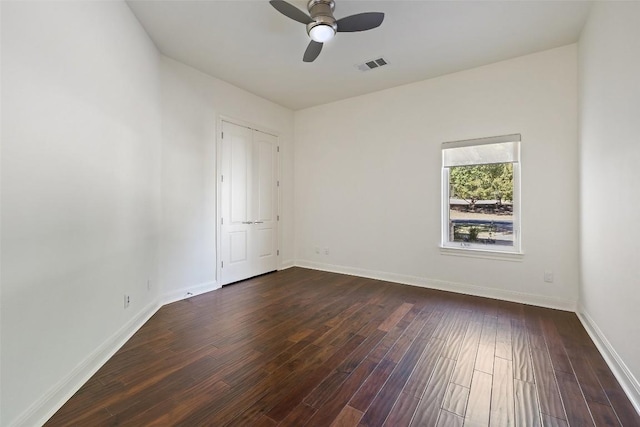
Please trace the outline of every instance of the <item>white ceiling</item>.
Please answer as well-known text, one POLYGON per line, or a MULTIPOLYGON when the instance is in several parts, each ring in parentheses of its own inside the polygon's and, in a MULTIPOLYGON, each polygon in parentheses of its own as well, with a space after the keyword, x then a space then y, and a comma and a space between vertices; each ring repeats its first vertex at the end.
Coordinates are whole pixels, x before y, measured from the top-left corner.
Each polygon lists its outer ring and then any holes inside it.
MULTIPOLYGON (((576 42, 589 11, 590 1, 402 1, 336 0, 335 18, 339 18, 356 13, 376 11, 385 13, 385 20, 379 28, 362 33, 340 33, 325 46, 318 59, 312 63, 303 63, 302 56, 309 41, 304 25, 289 19, 278 12, 265 0, 196 1, 146 0, 128 0, 129 5, 161 52, 165 55, 283 106, 296 110, 471 68, 576 42), (356 65, 382 56, 390 63, 385 67, 364 72, 358 70, 356 65)), ((306 1, 295 0, 290 2, 306 11, 306 1)))

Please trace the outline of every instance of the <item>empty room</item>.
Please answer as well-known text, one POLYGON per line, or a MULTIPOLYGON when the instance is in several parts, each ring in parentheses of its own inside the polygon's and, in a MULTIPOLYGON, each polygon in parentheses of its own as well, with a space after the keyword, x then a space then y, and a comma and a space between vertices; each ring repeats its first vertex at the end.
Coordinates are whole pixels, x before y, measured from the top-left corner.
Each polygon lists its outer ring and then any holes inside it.
POLYGON ((640 426, 640 228, 633 225, 640 217, 640 1, 169 0, 0 1, 1 226, 0 231, 0 426, 640 426))

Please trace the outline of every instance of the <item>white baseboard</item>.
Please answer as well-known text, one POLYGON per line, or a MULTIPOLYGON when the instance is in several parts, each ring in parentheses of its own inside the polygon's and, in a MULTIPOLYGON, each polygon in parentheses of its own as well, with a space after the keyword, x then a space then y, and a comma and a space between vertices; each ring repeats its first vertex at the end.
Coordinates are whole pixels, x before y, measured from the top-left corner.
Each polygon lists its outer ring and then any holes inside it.
MULTIPOLYGON (((161 301, 152 302, 108 339, 47 393, 31 405, 11 426, 27 426, 42 425, 101 367, 107 362, 125 342, 164 305, 221 288, 217 281, 212 281, 170 292, 162 296, 161 301)), ((313 269, 375 279, 422 287, 510 301, 572 311, 576 310, 576 302, 509 291, 499 290, 471 285, 430 279, 406 275, 318 263, 309 261, 299 260, 283 262, 280 267, 281 270, 296 266, 313 269)), ((603 337, 594 340, 610 365, 614 373, 630 396, 635 393, 634 405, 638 408, 640 386, 613 349, 603 337), (616 361, 613 366, 609 360, 616 361)), ((592 324, 580 317, 588 332, 599 337, 597 328, 594 323, 592 328, 585 325, 592 324)))
POLYGON ((502 300, 562 310, 575 312, 577 307, 576 301, 510 291, 460 283, 451 282, 407 275, 341 266, 326 264, 303 260, 297 260, 295 265, 300 267, 357 276, 415 286, 459 293, 502 300))
POLYGON ((298 260, 295 264, 300 267, 399 283, 490 298, 503 300, 574 312, 576 312, 583 325, 617 379, 636 410, 640 415, 640 382, 634 376, 624 362, 599 328, 582 306, 578 306, 576 301, 558 299, 542 296, 488 288, 467 284, 463 284, 398 274, 325 264, 302 260, 298 260))
POLYGON ((222 288, 215 280, 196 285, 183 288, 173 291, 164 294, 162 303, 164 305, 168 304, 215 290, 222 288))
POLYGON ((79 365, 48 392, 30 406, 16 421, 12 423, 10 427, 42 425, 74 395, 98 370, 164 305, 221 288, 216 281, 212 281, 164 294, 160 301, 155 301, 146 306, 143 310, 128 322, 83 361, 79 365))
POLYGON ((295 264, 293 260, 288 260, 280 263, 280 267, 279 265, 278 270, 279 271, 291 268, 295 266, 295 264))
POLYGON ((56 412, 110 359, 157 311, 161 306, 156 300, 148 305, 110 337, 65 377, 34 403, 17 419, 10 426, 41 426, 56 412))
POLYGON ((592 318, 586 311, 581 304, 578 308, 577 314, 585 329, 591 338, 630 400, 637 412, 640 414, 640 382, 635 377, 592 318))

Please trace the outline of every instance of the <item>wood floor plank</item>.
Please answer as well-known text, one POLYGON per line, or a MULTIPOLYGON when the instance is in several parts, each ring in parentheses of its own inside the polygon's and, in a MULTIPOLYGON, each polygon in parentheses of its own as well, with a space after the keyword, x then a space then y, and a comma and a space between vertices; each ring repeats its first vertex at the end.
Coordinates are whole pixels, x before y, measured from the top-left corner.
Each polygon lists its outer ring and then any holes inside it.
POLYGON ((452 382, 465 387, 470 387, 474 369, 482 327, 482 323, 475 321, 470 321, 462 346, 462 348, 453 375, 452 382))
POLYGON ((464 418, 458 415, 442 410, 440 413, 436 427, 462 427, 464 424, 464 418))
POLYGON ((442 354, 445 343, 443 339, 432 338, 427 344, 424 352, 421 358, 417 363, 416 367, 412 373, 405 387, 406 392, 410 395, 417 398, 421 397, 434 370, 438 361, 442 354))
MULTIPOLYGON (((261 415, 255 419, 250 421, 249 425, 253 427, 274 427, 278 424, 276 422, 264 415, 261 415)), ((228 426, 232 426, 234 424, 228 424, 228 426)), ((243 427, 245 426, 247 425, 243 425, 243 427)))
MULTIPOLYGON (((366 413, 369 406, 379 392, 385 385, 398 364, 407 351, 411 349, 411 345, 420 332, 424 327, 429 315, 424 315, 421 321, 415 321, 416 318, 420 319, 419 315, 417 312, 414 319, 403 334, 391 348, 376 370, 378 373, 374 372, 375 375, 370 376, 365 383, 350 402, 351 406, 366 413)), ((413 357, 419 357, 420 353, 416 353, 413 357)), ((379 421, 383 422, 384 418, 379 421)))
POLYGON ((513 383, 514 385, 512 362, 513 361, 497 357, 496 356, 494 364, 494 371, 492 381, 491 410, 490 417, 490 426, 494 427, 503 426, 511 426, 515 425, 514 392, 513 383))
POLYGON ((492 389, 492 375, 476 370, 473 375, 467 408, 465 416, 465 426, 467 423, 476 426, 488 426, 490 418, 491 399, 492 389))
POLYGON ((640 426, 640 417, 574 313, 319 271, 293 268, 234 284, 212 292, 164 306, 44 425, 51 426, 191 426, 198 425, 235 426, 275 426, 384 425, 388 427, 423 426, 532 425, 559 426, 619 425, 640 426))
POLYGON ((366 301, 357 301, 351 305, 346 309, 342 311, 332 318, 325 322, 325 326, 326 325, 332 328, 338 326, 339 324, 353 315, 366 305, 366 301))
POLYGON ((456 316, 451 319, 452 326, 449 332, 443 356, 452 359, 457 360, 459 354, 464 340, 465 334, 471 315, 469 311, 462 309, 458 311, 456 316))
POLYGON ((331 425, 331 427, 350 427, 357 426, 362 416, 362 412, 355 409, 347 405, 339 414, 338 416, 331 425))
POLYGON ((583 349, 584 353, 589 354, 589 361, 595 372, 606 393, 610 403, 623 426, 640 426, 640 415, 635 409, 625 394, 622 388, 604 360, 602 356, 598 353, 596 348, 586 345, 583 349))
POLYGON ((311 334, 290 346, 286 347, 283 351, 272 357, 271 360, 265 363, 262 368, 268 372, 273 372, 296 358, 294 357, 306 348, 312 345, 313 342, 321 336, 327 333, 331 328, 323 324, 323 326, 315 328, 311 334))
POLYGON ((441 406, 445 396, 456 361, 448 358, 440 357, 433 373, 416 409, 410 425, 415 426, 435 425, 437 421, 441 406))
POLYGON ((538 427, 541 426, 541 422, 538 398, 536 394, 535 385, 532 383, 516 379, 515 378, 514 383, 515 415, 516 426, 538 427))
POLYGON ((581 389, 587 401, 596 402, 609 406, 609 402, 607 396, 600 383, 589 362, 587 354, 583 350, 585 343, 590 341, 590 338, 574 314, 555 313, 554 317, 556 321, 557 328, 563 339, 566 351, 581 389))
POLYGON ((112 414, 104 408, 99 407, 91 411, 84 411, 80 410, 76 411, 66 411, 60 415, 59 419, 55 421, 53 425, 71 425, 75 424, 80 425, 108 425, 113 424, 114 420, 115 420, 112 414))
POLYGON ((519 321, 512 321, 512 341, 514 378, 528 382, 534 382, 534 378, 533 367, 530 354, 530 349, 525 327, 522 321, 518 320, 519 321))
POLYGON ((326 401, 309 420, 309 425, 328 425, 336 418, 339 413, 345 406, 366 380, 374 371, 378 364, 370 359, 366 359, 352 372, 346 380, 335 392, 332 398, 326 401))
POLYGON ((421 400, 410 393, 402 392, 396 401, 392 409, 384 423, 383 426, 387 427, 408 426, 419 403, 421 400))
POLYGON ((268 416, 276 421, 280 421, 288 415, 289 411, 303 401, 304 397, 312 390, 341 362, 364 341, 364 337, 359 335, 354 335, 342 347, 331 350, 333 346, 329 345, 325 347, 327 349, 326 358, 319 359, 311 364, 307 363, 303 379, 302 381, 300 375, 289 376, 286 384, 276 393, 270 393, 266 394, 249 409, 249 411, 256 412, 266 411, 268 416))
POLYGON ((487 373, 492 374, 493 370, 494 359, 496 344, 497 318, 492 316, 485 316, 484 320, 477 354, 474 369, 487 373))
POLYGON ((381 342, 380 345, 375 348, 368 357, 369 358, 377 363, 380 362, 395 345, 402 336, 415 317, 415 313, 413 311, 409 311, 401 321, 393 328, 388 332, 381 342))
POLYGON ((303 379, 297 377, 288 387, 283 389, 284 393, 278 395, 279 401, 273 406, 270 404, 275 401, 272 395, 268 396, 264 404, 258 409, 261 410, 271 407, 267 414, 271 418, 277 421, 284 419, 290 410, 303 401, 304 397, 310 393, 315 387, 325 379, 336 366, 340 363, 364 341, 364 337, 356 335, 341 348, 332 353, 330 357, 319 363, 313 363, 314 368, 307 369, 303 379))
POLYGON ((283 427, 297 427, 303 425, 311 418, 316 414, 317 410, 302 402, 295 408, 279 423, 276 425, 283 427))
POLYGON ((542 308, 533 306, 527 306, 523 309, 526 314, 524 319, 524 323, 529 340, 530 347, 533 349, 546 349, 547 347, 546 341, 540 320, 540 318, 545 316, 546 310, 542 308))
POLYGON ((449 383, 442 406, 442 409, 454 414, 464 417, 465 415, 470 389, 454 383, 449 383))
POLYGON ((497 322, 496 341, 495 356, 503 359, 512 360, 512 351, 511 322, 509 318, 503 316, 499 316, 497 322))
POLYGON ((329 399, 334 397, 336 389, 338 389, 354 370, 380 342, 385 334, 381 331, 374 331, 370 336, 365 339, 359 347, 346 357, 344 361, 339 364, 330 375, 325 378, 305 399, 305 403, 316 408, 320 407, 329 399))
POLYGON ((306 338, 314 332, 314 330, 312 329, 303 329, 301 330, 295 331, 293 334, 288 337, 287 336, 287 340, 293 342, 293 343, 297 343, 306 338))
POLYGON ((191 388, 197 384, 190 373, 206 369, 211 362, 210 358, 204 357, 198 358, 192 357, 184 358, 189 361, 185 364, 177 364, 175 369, 167 370, 166 376, 164 373, 155 377, 157 381, 152 381, 152 377, 138 386, 129 388, 116 400, 105 402, 105 408, 111 413, 115 415, 128 414, 149 409, 155 402, 171 398, 175 394, 191 388))
POLYGON ((389 351, 385 358, 397 364, 404 356, 420 332, 424 327, 425 323, 429 316, 429 313, 416 313, 414 319, 399 339, 389 351))
POLYGON ((564 404, 569 425, 574 426, 593 426, 594 422, 583 396, 577 381, 573 374, 562 372, 556 372, 556 376, 560 393, 564 404))
POLYGON ((389 332, 413 307, 413 304, 404 303, 394 311, 378 328, 380 330, 384 332, 389 332))
POLYGON ((568 427, 567 421, 563 419, 559 419, 546 414, 542 414, 541 419, 542 417, 542 423, 543 427, 568 427))
POLYGON ((611 406, 591 401, 587 401, 590 411, 594 419, 596 426, 622 426, 615 412, 611 406))
POLYGON ((606 405, 609 405, 609 401, 607 396, 591 367, 587 358, 582 354, 576 353, 569 356, 581 389, 584 395, 586 400, 599 403, 606 405))
POLYGON ((546 318, 541 318, 540 320, 550 356, 554 370, 567 373, 573 373, 573 369, 566 354, 565 347, 562 339, 557 331, 556 327, 552 319, 546 318))
POLYGON ((97 417, 105 417, 112 414, 105 408, 104 402, 115 401, 113 396, 118 395, 124 392, 125 386, 119 382, 110 382, 104 386, 96 377, 95 381, 86 383, 74 396, 73 405, 67 404, 60 408, 55 415, 55 421, 61 425, 74 423, 83 423, 86 418, 93 416, 93 412, 100 413, 105 413, 97 417))
MULTIPOLYGON (((409 424, 434 370, 445 346, 446 341, 432 336, 425 346, 425 350, 418 361, 405 386, 404 391, 400 394, 386 420, 385 425, 392 427, 409 424)), ((425 326, 425 330, 435 330, 441 322, 446 321, 447 318, 442 311, 435 310, 432 314, 429 320, 425 326)))
POLYGON ((535 377, 536 385, 539 397, 540 405, 540 409, 542 413, 559 419, 566 420, 566 416, 560 395, 558 389, 554 373, 549 354, 546 348, 532 348, 531 351, 535 377))
POLYGON ((379 391, 395 368, 396 364, 387 359, 383 359, 376 367, 372 373, 349 402, 349 405, 363 412, 367 409, 379 391))
MULTIPOLYGON (((429 320, 423 320, 419 323, 423 325, 407 351, 399 362, 387 381, 381 389, 362 418, 361 425, 382 425, 392 409, 397 398, 402 391, 417 363, 425 350, 425 345, 434 334, 435 330, 427 327, 429 320)), ((422 319, 429 319, 424 315, 422 319)), ((420 316, 416 319, 421 319, 420 316)))

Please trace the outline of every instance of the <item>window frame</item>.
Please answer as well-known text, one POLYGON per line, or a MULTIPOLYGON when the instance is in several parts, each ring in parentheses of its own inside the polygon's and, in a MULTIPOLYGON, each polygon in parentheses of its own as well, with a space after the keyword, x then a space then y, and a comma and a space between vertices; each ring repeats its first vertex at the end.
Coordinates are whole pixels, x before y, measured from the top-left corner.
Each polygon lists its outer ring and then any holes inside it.
MULTIPOLYGON (((458 141, 443 143, 441 148, 442 158, 441 169, 442 173, 441 204, 442 211, 441 220, 441 239, 440 246, 442 254, 487 257, 491 258, 495 256, 508 259, 518 259, 522 253, 521 212, 521 158, 520 154, 521 144, 521 134, 513 134, 494 137, 458 141), (463 242, 455 242, 450 240, 450 181, 449 177, 450 167, 445 165, 445 150, 455 147, 468 147, 501 143, 503 142, 512 142, 516 144, 514 157, 514 161, 501 163, 511 163, 513 167, 513 198, 512 203, 513 233, 514 241, 513 246, 493 246, 479 243, 463 242)), ((481 164, 491 164, 489 163, 477 163, 481 164)), ((468 164, 471 166, 476 164, 468 164)))

